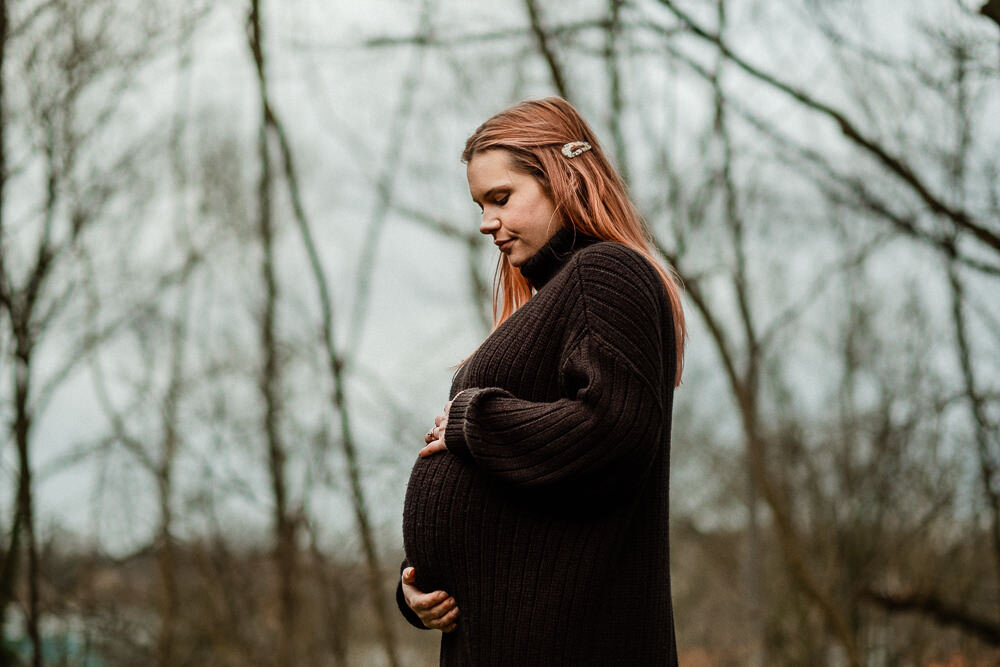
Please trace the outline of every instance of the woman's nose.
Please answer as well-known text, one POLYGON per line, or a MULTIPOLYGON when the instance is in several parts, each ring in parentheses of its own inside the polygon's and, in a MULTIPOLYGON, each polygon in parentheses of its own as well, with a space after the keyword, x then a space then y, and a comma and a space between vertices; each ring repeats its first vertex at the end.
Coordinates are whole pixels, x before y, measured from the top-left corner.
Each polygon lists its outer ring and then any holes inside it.
POLYGON ((480 232, 483 234, 490 234, 500 228, 500 221, 496 216, 490 215, 484 215, 481 221, 480 228, 480 232))

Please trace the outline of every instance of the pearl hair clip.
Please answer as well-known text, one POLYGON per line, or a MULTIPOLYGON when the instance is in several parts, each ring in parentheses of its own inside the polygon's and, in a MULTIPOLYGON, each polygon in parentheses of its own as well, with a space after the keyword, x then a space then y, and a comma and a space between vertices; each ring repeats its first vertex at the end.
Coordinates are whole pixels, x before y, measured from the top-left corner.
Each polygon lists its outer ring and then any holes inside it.
POLYGON ((564 144, 561 150, 562 154, 569 158, 575 157, 587 151, 591 150, 592 146, 588 142, 582 141, 575 141, 564 144))

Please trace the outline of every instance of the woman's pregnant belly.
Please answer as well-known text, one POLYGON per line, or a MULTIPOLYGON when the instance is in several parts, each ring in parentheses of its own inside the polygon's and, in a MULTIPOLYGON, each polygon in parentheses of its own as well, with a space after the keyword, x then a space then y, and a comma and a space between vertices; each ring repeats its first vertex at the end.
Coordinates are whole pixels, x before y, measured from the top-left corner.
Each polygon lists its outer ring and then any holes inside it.
POLYGON ((441 452, 418 460, 412 470, 405 496, 403 518, 404 547, 407 558, 416 571, 416 587, 428 592, 438 590, 454 591, 458 583, 468 581, 469 563, 478 563, 482 531, 489 529, 484 520, 488 512, 498 509, 495 489, 483 475, 448 452, 441 452))
POLYGON ((492 634, 507 636, 504 629, 514 619, 520 619, 518 628, 510 631, 512 665, 528 662, 531 651, 587 621, 591 591, 579 591, 577 581, 604 581, 621 543, 616 531, 627 525, 614 515, 594 517, 591 513, 565 512, 565 505, 553 505, 548 498, 505 486, 445 451, 417 461, 412 470, 404 501, 403 538, 407 559, 416 571, 416 587, 425 592, 443 590, 454 596, 461 610, 461 626, 474 635, 472 650, 490 651, 492 634))

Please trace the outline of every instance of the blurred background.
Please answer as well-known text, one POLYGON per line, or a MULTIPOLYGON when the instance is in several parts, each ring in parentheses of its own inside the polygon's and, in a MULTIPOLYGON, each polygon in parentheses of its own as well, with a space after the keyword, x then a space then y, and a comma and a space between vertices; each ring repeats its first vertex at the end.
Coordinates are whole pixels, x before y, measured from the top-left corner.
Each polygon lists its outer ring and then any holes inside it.
POLYGON ((976 0, 861 2, 854 0, 371 0, 355 4, 300 0, 0 0, 0 632, 0 665, 433 665, 440 634, 407 626, 392 599, 402 556, 401 511, 408 475, 428 429, 448 398, 452 371, 492 329, 490 297, 497 256, 471 200, 459 156, 466 137, 488 116, 523 98, 562 94, 587 117, 627 182, 663 260, 682 275, 690 335, 684 380, 675 397, 671 484, 673 595, 681 665, 994 665, 1000 656, 1000 2, 976 0))

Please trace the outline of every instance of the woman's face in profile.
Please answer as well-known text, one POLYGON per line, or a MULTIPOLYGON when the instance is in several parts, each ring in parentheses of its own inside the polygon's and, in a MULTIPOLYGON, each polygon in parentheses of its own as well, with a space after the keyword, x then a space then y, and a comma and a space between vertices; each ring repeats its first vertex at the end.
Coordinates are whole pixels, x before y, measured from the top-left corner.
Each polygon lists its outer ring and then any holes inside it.
POLYGON ((555 204, 534 176, 512 169, 509 152, 501 149, 492 149, 474 155, 467 165, 467 176, 472 197, 482 210, 480 233, 492 236, 500 251, 507 255, 511 265, 518 267, 539 250, 561 227, 561 222, 555 215, 555 204))

